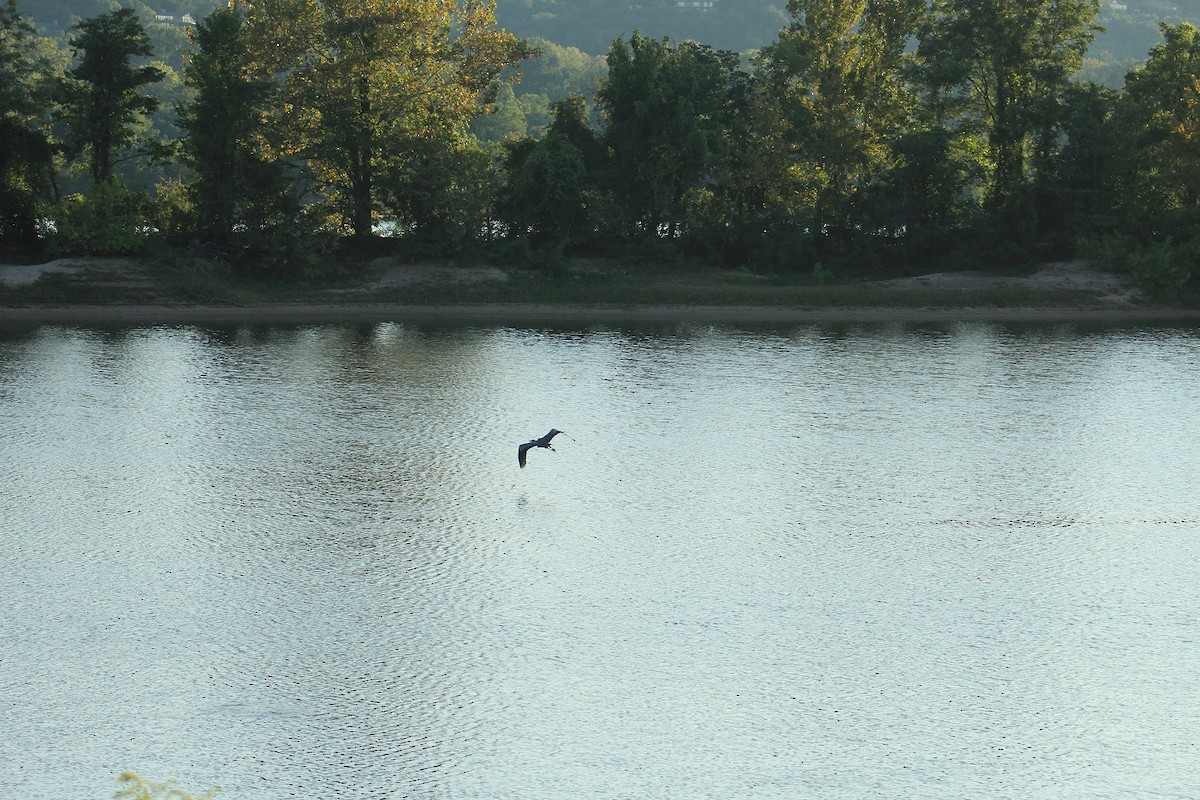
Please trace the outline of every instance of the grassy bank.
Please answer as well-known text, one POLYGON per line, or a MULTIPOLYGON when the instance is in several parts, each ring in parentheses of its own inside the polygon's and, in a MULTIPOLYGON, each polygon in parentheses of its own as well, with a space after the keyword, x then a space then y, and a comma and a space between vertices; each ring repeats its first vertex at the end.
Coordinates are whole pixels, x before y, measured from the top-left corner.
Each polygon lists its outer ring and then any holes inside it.
POLYGON ((280 304, 499 305, 503 304, 636 307, 653 306, 724 306, 830 308, 1068 308, 1093 307, 1104 302, 1103 292, 1084 286, 1063 287, 984 279, 901 288, 883 281, 815 282, 801 275, 771 275, 729 270, 685 270, 589 262, 556 272, 440 264, 408 265, 391 262, 353 265, 317 281, 267 281, 245 276, 222 264, 179 259, 154 261, 74 260, 68 267, 48 269, 35 280, 18 285, 0 284, 0 306, 133 305, 193 305, 234 306, 280 304))

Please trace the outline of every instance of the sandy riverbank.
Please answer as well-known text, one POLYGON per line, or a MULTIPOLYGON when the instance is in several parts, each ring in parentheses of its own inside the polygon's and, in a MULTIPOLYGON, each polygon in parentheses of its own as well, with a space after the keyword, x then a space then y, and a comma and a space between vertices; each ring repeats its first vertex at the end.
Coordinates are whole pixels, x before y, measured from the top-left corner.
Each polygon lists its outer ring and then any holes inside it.
MULTIPOLYGON (((432 322, 523 325, 622 324, 686 322, 733 324, 878 323, 945 323, 959 321, 1121 323, 1188 323, 1200 319, 1200 309, 1148 305, 1127 278, 1080 261, 1048 264, 1026 275, 1000 275, 971 271, 932 274, 860 284, 871 291, 871 302, 859 304, 772 302, 774 295, 745 303, 744 284, 731 283, 715 296, 729 296, 729 303, 604 302, 603 292, 592 302, 569 303, 475 302, 459 296, 460 302, 428 303, 428 297, 453 296, 466 284, 506 285, 514 275, 497 267, 398 264, 394 259, 377 259, 363 269, 356 283, 278 302, 259 297, 190 302, 171 295, 160 268, 133 259, 62 259, 39 265, 0 265, 0 288, 9 287, 8 303, 0 293, 0 323, 29 324, 153 325, 164 324, 266 324, 432 322), (44 281, 64 281, 75 288, 70 299, 17 302, 20 292, 44 281), (401 303, 381 294, 398 289, 423 292, 424 302, 401 303), (972 303, 990 295, 1011 298, 1013 291, 1030 303, 972 303), (105 302, 88 302, 96 291, 107 292, 105 302)), ((576 268, 593 276, 605 267, 583 263, 576 268)))

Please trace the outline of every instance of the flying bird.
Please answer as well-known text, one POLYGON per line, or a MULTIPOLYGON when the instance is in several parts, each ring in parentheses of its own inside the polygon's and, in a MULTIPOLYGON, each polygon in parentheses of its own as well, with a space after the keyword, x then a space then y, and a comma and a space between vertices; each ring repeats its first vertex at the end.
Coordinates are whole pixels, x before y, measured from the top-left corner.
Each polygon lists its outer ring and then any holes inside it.
POLYGON ((558 434, 562 434, 570 438, 572 438, 564 432, 556 429, 551 429, 547 434, 540 438, 531 440, 518 446, 518 462, 521 469, 526 466, 528 450, 534 447, 539 447, 554 450, 551 444, 551 440, 558 434))

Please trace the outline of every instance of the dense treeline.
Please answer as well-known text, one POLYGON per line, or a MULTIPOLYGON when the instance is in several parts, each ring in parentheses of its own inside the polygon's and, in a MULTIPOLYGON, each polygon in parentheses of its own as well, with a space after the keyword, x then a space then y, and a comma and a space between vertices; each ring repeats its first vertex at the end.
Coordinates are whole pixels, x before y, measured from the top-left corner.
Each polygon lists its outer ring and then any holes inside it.
POLYGON ((634 34, 612 42, 594 110, 578 95, 554 104, 543 136, 484 137, 531 46, 500 29, 487 0, 239 0, 199 21, 175 109, 180 136, 164 142, 147 135, 147 116, 163 111, 151 89, 165 76, 137 14, 124 9, 84 20, 71 29, 69 57, 46 43, 7 0, 0 9, 0 134, 7 143, 0 166, 0 242, 8 252, 138 252, 154 246, 222 251, 242 269, 288 276, 310 273, 334 247, 383 247, 418 255, 486 254, 554 267, 570 254, 599 253, 664 262, 751 265, 827 278, 840 273, 897 271, 932 263, 1022 262, 1085 253, 1122 263, 1152 287, 1171 294, 1191 284, 1200 252, 1200 31, 1186 23, 1163 26, 1163 39, 1117 91, 1075 78, 1098 28, 1096 0, 790 0, 788 26, 748 64, 732 52, 634 34), (178 172, 150 191, 129 187, 119 168, 130 159, 158 159, 178 172))

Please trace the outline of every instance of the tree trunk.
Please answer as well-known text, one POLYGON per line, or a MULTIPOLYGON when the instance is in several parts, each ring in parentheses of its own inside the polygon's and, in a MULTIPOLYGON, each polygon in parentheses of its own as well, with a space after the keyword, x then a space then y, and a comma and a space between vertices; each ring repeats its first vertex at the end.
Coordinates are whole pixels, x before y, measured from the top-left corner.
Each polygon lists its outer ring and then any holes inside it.
POLYGON ((351 155, 352 209, 352 227, 355 238, 367 238, 373 233, 372 204, 373 182, 373 145, 370 127, 370 117, 371 109, 368 77, 362 74, 357 81, 358 107, 360 123, 357 140, 353 143, 351 155))
POLYGON ((1010 89, 1002 80, 996 88, 995 116, 991 138, 991 148, 995 166, 995 172, 992 202, 994 208, 1003 214, 1012 210, 1011 206, 1020 194, 1019 190, 1024 178, 1023 134, 1017 121, 1013 119, 1016 110, 1010 89))

